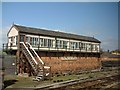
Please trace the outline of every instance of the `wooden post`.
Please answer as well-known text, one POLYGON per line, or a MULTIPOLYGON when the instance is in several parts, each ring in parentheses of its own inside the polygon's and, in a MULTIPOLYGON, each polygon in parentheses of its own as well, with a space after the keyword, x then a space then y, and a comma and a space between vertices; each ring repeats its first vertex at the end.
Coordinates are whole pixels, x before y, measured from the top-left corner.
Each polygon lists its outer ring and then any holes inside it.
POLYGON ((17 55, 16 53, 17 57, 17 61, 16 63, 17 65, 16 64, 17 68, 16 74, 17 73, 21 72, 20 71, 20 32, 18 32, 18 38, 17 51, 17 55))
POLYGON ((26 35, 24 35, 24 42, 26 45, 26 35))
POLYGON ((91 44, 91 54, 92 52, 92 42, 91 44))
POLYGON ((100 54, 99 52, 98 62, 99 60, 99 68, 100 66, 99 70, 101 70, 102 66, 100 54))
POLYGON ((51 72, 51 66, 49 72, 50 76, 49 74, 49 79, 51 82, 51 75, 52 77, 51 72))
POLYGON ((8 51, 8 42, 6 45, 6 49, 5 47, 6 51, 8 51))
POLYGON ((4 50, 4 43, 3 45, 3 52, 4 50))
POLYGON ((38 40, 39 41, 38 46, 38 52, 39 54, 40 42, 40 34, 38 40))
POLYGON ((44 65, 42 65, 43 71, 43 81, 45 78, 45 72, 44 65))

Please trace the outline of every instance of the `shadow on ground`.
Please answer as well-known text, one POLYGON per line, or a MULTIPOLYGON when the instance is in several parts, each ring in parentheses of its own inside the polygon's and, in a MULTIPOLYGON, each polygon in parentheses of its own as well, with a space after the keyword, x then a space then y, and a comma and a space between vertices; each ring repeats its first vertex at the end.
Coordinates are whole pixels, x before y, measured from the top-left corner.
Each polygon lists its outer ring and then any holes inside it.
POLYGON ((18 81, 16 80, 5 80, 4 83, 4 88, 5 88, 15 83, 16 82, 18 81))

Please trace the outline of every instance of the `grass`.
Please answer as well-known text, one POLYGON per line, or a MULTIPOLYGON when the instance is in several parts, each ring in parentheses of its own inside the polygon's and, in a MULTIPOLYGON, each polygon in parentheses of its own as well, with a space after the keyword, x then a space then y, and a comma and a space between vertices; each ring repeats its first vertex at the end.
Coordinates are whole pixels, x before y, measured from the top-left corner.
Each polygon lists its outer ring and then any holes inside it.
POLYGON ((62 76, 64 75, 56 76, 55 76, 51 78, 53 80, 48 80, 37 82, 38 81, 34 81, 33 82, 32 77, 22 77, 15 75, 7 75, 4 77, 5 87, 8 88, 19 88, 23 87, 21 88, 39 87, 47 85, 54 83, 65 81, 70 80, 74 80, 75 79, 87 77, 90 78, 95 78, 104 76, 112 74, 116 72, 117 71, 110 71, 106 72, 101 72, 87 73, 88 74, 85 73, 77 75, 73 74, 72 75, 68 75, 62 76))
POLYGON ((4 79, 5 87, 10 88, 8 87, 14 88, 27 87, 34 87, 39 84, 39 82, 35 82, 31 80, 33 79, 30 77, 25 78, 27 77, 19 77, 15 75, 8 75, 4 77, 4 79))
POLYGON ((41 86, 48 85, 49 84, 56 83, 52 81, 57 81, 55 82, 60 81, 65 81, 70 80, 77 79, 77 76, 75 75, 69 75, 56 77, 52 77, 52 78, 51 82, 50 80, 40 81, 41 82, 34 81, 33 82, 32 77, 22 77, 15 75, 6 75, 4 78, 5 87, 8 88, 17 88, 26 87, 24 88, 30 87, 28 88, 32 87, 36 87, 40 85, 41 86))
POLYGON ((64 81, 76 79, 78 78, 77 75, 73 75, 75 74, 71 75, 68 75, 56 77, 53 77, 53 81, 62 80, 64 81))
POLYGON ((0 55, 7 55, 7 53, 2 51, 1 49, 0 51, 0 55))

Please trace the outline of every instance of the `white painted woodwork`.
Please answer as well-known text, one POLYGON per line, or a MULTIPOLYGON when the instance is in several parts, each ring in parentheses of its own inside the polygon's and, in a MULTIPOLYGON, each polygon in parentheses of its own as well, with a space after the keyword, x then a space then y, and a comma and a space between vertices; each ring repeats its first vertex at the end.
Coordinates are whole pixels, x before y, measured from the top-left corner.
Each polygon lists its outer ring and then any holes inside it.
MULTIPOLYGON (((100 48, 100 43, 91 42, 87 41, 89 42, 85 41, 77 40, 69 39, 59 38, 47 36, 45 36, 39 35, 41 36, 38 35, 26 34, 26 37, 33 37, 31 38, 35 37, 33 38, 38 38, 38 43, 39 41, 40 38, 46 39, 50 39, 53 40, 53 48, 41 47, 43 48, 40 47, 39 49, 41 50, 53 50, 68 51, 72 51, 80 52, 80 51, 79 47, 78 49, 74 49, 74 51, 73 49, 69 49, 70 47, 70 42, 78 42, 79 44, 79 42, 83 43, 97 45, 95 46, 99 49, 98 50, 94 50, 93 48, 92 52, 99 52, 100 48), (56 46, 56 40, 67 41, 67 49, 66 49, 58 48, 60 49, 55 48, 56 46)), ((14 49, 17 49, 16 42, 16 37, 18 34, 18 32, 15 27, 12 27, 9 32, 8 35, 8 46, 10 46, 12 42, 13 47, 10 48, 14 49), (11 41, 11 37, 13 37, 13 41, 11 41)), ((91 50, 86 50, 88 51, 84 50, 81 50, 81 52, 91 52, 91 50)), ((38 46, 39 42, 36 47, 32 47, 35 49, 38 49, 38 47, 38 46)))
POLYGON ((18 34, 18 32, 14 26, 13 28, 11 28, 8 34, 8 37, 17 36, 18 34))

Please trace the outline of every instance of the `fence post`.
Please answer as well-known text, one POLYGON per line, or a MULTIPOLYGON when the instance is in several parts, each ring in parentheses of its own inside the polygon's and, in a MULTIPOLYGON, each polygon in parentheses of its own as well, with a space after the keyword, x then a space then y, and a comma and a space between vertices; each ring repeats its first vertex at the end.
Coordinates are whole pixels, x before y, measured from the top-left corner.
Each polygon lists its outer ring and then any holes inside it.
POLYGON ((3 45, 3 52, 4 50, 4 43, 3 45))

